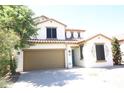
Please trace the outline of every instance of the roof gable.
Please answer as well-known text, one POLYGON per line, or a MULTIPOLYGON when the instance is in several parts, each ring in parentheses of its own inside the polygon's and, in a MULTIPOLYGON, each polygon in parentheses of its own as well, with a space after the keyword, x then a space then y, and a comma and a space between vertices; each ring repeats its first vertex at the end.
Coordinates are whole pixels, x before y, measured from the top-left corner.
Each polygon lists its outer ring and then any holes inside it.
POLYGON ((49 21, 53 21, 65 26, 68 26, 54 19, 47 19, 47 20, 40 22, 37 24, 44 23, 49 21))
POLYGON ((112 41, 112 39, 102 34, 98 34, 85 40, 85 42, 89 41, 99 36, 103 37, 111 41, 112 41))
POLYGON ((49 19, 49 18, 43 15, 41 16, 36 17, 33 19, 45 18, 45 19, 49 19))
POLYGON ((110 41, 112 41, 112 39, 102 34, 98 34, 96 35, 91 37, 85 40, 83 40, 83 39, 78 42, 79 45, 84 44, 84 43, 89 41, 99 36, 103 37, 109 40, 110 41))
POLYGON ((39 24, 40 22, 48 20, 49 18, 43 15, 42 16, 36 17, 32 20, 34 20, 36 24, 39 24))

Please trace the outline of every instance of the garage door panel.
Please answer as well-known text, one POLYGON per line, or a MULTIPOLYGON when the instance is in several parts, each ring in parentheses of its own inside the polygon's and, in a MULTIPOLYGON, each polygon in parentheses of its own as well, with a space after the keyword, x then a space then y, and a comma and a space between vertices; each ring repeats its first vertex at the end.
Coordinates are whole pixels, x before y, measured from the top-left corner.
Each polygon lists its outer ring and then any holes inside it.
POLYGON ((35 50, 37 51, 33 50, 27 50, 29 51, 24 51, 24 70, 29 70, 38 69, 42 69, 57 68, 64 68, 65 59, 64 56, 64 50, 35 50))

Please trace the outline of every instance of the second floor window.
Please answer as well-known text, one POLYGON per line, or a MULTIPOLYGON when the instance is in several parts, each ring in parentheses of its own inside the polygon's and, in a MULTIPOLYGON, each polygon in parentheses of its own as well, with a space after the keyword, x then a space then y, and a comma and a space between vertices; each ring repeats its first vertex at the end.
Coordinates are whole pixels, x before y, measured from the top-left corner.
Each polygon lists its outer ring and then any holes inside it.
POLYGON ((54 28, 48 27, 47 30, 47 38, 57 38, 56 28, 54 28))

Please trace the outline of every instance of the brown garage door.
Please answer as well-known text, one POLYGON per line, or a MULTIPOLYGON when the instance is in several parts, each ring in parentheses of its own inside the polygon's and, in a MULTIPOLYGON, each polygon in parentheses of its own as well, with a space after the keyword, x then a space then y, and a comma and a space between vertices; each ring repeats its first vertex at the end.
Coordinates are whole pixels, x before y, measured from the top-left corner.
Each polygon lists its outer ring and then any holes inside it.
POLYGON ((43 50, 39 50, 35 49, 33 50, 24 50, 24 62, 23 67, 24 71, 28 70, 43 69, 59 68, 64 68, 65 60, 65 55, 64 57, 65 52, 64 54, 64 49, 59 50, 61 49, 56 50, 50 49, 52 50, 45 50, 47 49, 43 50))

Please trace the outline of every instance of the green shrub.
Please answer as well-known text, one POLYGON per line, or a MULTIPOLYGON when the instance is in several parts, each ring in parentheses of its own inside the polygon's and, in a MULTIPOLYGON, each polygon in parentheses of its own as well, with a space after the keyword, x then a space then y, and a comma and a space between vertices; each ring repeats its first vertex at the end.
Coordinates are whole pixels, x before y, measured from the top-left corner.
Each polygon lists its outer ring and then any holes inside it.
POLYGON ((8 60, 1 60, 0 63, 0 79, 2 77, 9 72, 9 67, 10 61, 8 60))
POLYGON ((115 65, 117 65, 121 64, 122 59, 121 54, 121 52, 119 42, 117 38, 113 37, 112 42, 112 47, 113 61, 115 65))
POLYGON ((13 73, 13 76, 16 72, 17 65, 15 60, 16 59, 10 61, 10 71, 12 75, 13 73))

